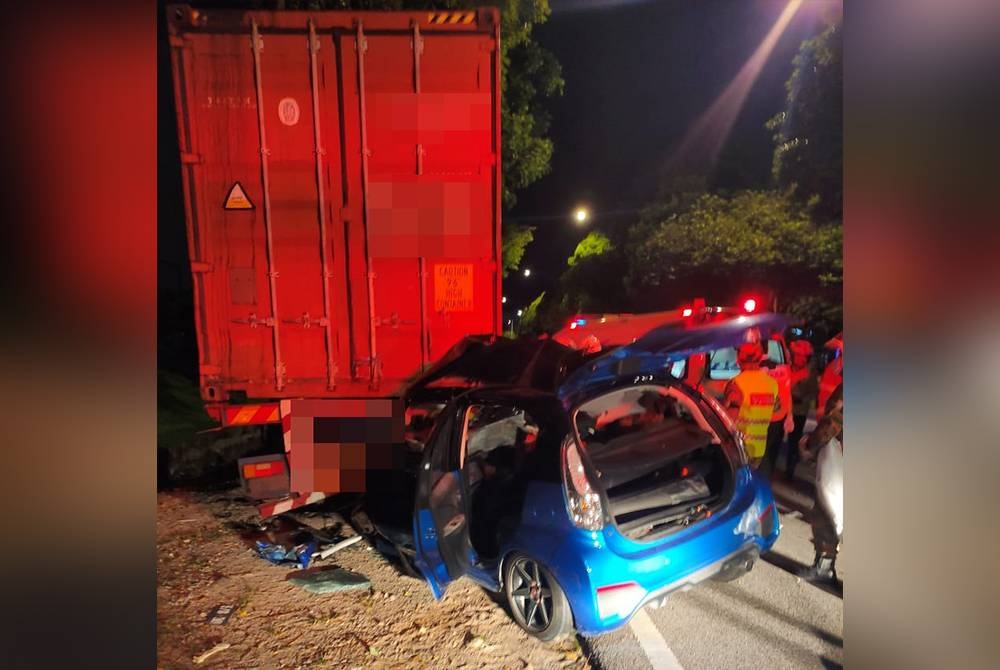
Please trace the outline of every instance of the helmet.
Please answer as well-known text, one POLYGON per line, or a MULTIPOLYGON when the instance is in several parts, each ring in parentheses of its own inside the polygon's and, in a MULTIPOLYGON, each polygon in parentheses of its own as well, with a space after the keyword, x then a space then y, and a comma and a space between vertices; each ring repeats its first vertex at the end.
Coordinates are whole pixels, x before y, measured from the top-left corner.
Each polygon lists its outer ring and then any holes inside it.
POLYGON ((764 355, 763 350, 759 343, 755 342, 748 342, 740 345, 737 354, 737 360, 739 364, 754 363, 758 363, 763 359, 764 355))

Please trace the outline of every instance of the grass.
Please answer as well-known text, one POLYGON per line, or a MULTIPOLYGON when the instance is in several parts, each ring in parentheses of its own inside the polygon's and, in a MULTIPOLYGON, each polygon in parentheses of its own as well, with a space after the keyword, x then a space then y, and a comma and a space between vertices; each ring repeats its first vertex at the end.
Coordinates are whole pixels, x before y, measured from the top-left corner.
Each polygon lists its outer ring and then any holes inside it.
POLYGON ((197 384, 183 376, 172 372, 160 370, 157 374, 157 443, 160 448, 169 448, 189 440, 199 431, 214 427, 216 425, 205 411, 197 384))

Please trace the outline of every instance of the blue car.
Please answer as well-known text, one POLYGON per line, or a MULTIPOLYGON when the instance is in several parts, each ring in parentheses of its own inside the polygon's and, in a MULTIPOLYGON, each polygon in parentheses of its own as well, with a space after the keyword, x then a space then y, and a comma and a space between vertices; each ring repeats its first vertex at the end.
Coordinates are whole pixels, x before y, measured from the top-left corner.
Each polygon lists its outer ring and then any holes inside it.
POLYGON ((760 314, 702 326, 667 323, 626 346, 587 357, 548 340, 517 345, 481 344, 474 353, 452 356, 421 390, 450 388, 450 398, 439 398, 434 427, 425 443, 416 477, 412 537, 404 550, 439 599, 451 582, 464 576, 503 596, 517 625, 545 641, 574 630, 587 636, 605 633, 626 624, 639 608, 710 578, 731 581, 751 569, 758 555, 772 547, 781 529, 770 486, 748 466, 741 438, 718 403, 669 374, 674 364, 695 353, 734 345, 786 325, 778 315, 760 314))

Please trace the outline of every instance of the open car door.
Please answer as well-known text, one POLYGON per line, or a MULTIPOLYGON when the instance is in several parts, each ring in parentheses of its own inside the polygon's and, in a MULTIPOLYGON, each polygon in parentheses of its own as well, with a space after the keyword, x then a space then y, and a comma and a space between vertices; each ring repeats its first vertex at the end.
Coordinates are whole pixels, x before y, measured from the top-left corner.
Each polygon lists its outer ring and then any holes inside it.
POLYGON ((465 426, 465 408, 450 404, 442 413, 442 419, 426 445, 417 480, 414 516, 414 528, 415 564, 427 581, 435 598, 439 599, 443 596, 448 584, 466 573, 471 549, 469 534, 467 496, 461 468, 460 453, 465 426))

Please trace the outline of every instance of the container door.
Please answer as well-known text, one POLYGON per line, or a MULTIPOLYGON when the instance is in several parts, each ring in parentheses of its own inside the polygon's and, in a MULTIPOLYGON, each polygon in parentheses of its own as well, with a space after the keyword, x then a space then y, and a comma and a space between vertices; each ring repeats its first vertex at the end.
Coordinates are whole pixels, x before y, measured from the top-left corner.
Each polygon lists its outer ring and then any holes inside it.
POLYGON ((326 395, 348 376, 349 361, 339 342, 346 342, 344 301, 334 293, 336 260, 344 255, 341 225, 340 116, 333 49, 312 48, 303 29, 292 35, 261 31, 255 43, 245 34, 190 33, 174 50, 186 149, 190 152, 190 253, 197 280, 198 329, 203 357, 202 383, 205 400, 224 401, 231 389, 253 398, 326 395))
POLYGON ((445 410, 446 417, 428 442, 418 476, 414 518, 415 563, 427 581, 435 598, 439 599, 443 596, 448 584, 465 574, 469 565, 470 543, 468 525, 468 507, 459 454, 465 427, 466 409, 452 406, 445 410))

